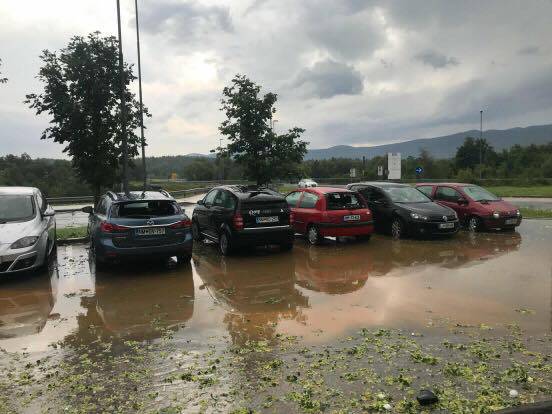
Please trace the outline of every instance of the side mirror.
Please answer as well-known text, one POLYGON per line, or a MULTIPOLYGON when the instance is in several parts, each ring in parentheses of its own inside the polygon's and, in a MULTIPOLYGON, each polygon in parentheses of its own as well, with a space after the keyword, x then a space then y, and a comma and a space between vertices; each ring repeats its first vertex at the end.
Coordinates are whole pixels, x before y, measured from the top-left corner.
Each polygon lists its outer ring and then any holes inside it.
POLYGON ((457 203, 460 205, 464 205, 468 204, 468 201, 464 198, 461 197, 457 199, 457 203))
POLYGON ((202 199, 200 200, 198 200, 197 203, 199 205, 204 205, 204 200, 202 199))
POLYGON ((44 212, 42 214, 43 217, 51 217, 55 215, 55 211, 52 207, 48 206, 44 212))
POLYGON ((88 214, 93 214, 94 210, 92 206, 86 206, 82 208, 81 211, 88 214))

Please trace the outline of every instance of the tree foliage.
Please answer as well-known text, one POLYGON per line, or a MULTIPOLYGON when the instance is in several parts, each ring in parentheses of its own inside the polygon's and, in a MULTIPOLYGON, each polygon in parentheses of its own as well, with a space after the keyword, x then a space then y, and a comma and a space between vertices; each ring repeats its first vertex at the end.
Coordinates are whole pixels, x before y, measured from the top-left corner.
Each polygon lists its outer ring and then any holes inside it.
POLYGON ((306 153, 307 143, 299 139, 305 130, 297 127, 290 129, 286 134, 276 135, 270 125, 276 110, 274 106, 277 100, 277 94, 270 93, 260 96, 261 87, 250 80, 246 76, 236 75, 229 86, 224 88, 221 110, 225 113, 227 118, 219 128, 220 132, 228 138, 227 155, 235 159, 236 163, 242 166, 247 178, 256 181, 258 185, 270 183, 274 178, 282 178, 294 173, 306 153))
POLYGON ((467 137, 462 146, 458 147, 455 158, 455 164, 458 169, 474 168, 481 164, 495 163, 497 155, 492 146, 484 139, 475 139, 471 137, 467 137))
MULTIPOLYGON (((113 37, 102 37, 99 32, 93 32, 86 37, 74 36, 65 48, 56 53, 45 50, 40 57, 43 63, 37 78, 45 85, 42 94, 28 94, 25 103, 39 115, 45 112, 51 116, 50 126, 43 132, 41 139, 52 139, 56 142, 65 145, 63 151, 71 157, 73 165, 79 176, 93 187, 95 197, 99 196, 103 188, 112 187, 119 177, 122 149, 120 102, 121 92, 118 61, 118 40, 113 37)), ((131 65, 124 64, 123 73, 125 90, 127 133, 129 159, 137 155, 140 139, 133 131, 139 127, 139 104, 128 87, 135 79, 131 65)), ((146 108, 144 114, 149 115, 146 108)))

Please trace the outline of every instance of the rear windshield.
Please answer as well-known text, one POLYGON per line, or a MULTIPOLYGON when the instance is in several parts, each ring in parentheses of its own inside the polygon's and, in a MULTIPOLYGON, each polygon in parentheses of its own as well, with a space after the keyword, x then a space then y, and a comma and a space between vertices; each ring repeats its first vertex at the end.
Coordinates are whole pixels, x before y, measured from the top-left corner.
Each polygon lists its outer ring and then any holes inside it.
POLYGON ((35 217, 35 211, 33 197, 29 195, 0 195, 0 223, 19 221, 28 221, 35 217))
POLYGON ((327 210, 333 210, 352 209, 365 208, 364 203, 358 194, 345 192, 327 193, 327 210))
POLYGON ((112 217, 129 218, 149 218, 171 216, 183 214, 178 204, 174 201, 158 200, 160 201, 137 201, 115 204, 112 208, 111 213, 112 217))

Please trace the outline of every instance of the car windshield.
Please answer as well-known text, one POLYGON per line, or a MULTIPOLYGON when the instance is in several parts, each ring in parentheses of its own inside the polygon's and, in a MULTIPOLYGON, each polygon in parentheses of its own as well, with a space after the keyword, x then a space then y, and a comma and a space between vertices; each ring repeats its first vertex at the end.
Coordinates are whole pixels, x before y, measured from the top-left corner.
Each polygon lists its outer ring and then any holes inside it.
POLYGON ((114 205, 112 209, 112 217, 127 218, 149 218, 171 216, 182 214, 180 208, 176 202, 172 201, 158 200, 160 201, 141 201, 121 203, 114 205))
POLYGON ((35 210, 32 196, 28 195, 0 195, 0 223, 23 221, 31 220, 35 215, 35 210))
POLYGON ((432 202, 428 197, 418 190, 411 187, 389 187, 383 189, 393 202, 402 203, 419 203, 432 202))
POLYGON ((355 209, 364 208, 364 203, 357 194, 344 192, 328 193, 327 196, 327 209, 330 210, 355 209))
POLYGON ((474 201, 497 201, 501 199, 483 188, 478 186, 467 186, 463 188, 464 192, 474 201))

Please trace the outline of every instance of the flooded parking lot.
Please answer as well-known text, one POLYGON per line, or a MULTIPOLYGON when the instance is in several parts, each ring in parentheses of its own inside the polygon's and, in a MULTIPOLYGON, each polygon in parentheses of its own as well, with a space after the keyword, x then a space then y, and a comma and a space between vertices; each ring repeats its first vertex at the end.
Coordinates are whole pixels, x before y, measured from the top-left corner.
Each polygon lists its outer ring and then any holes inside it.
MULTIPOLYGON (((453 404, 491 385, 458 375, 471 386, 442 383, 449 364, 468 364, 463 355, 458 356, 444 343, 462 343, 468 348, 476 341, 485 352, 486 347, 504 347, 499 358, 484 359, 469 367, 472 376, 483 364, 497 376, 506 371, 521 352, 513 367, 523 367, 524 383, 498 382, 505 391, 517 384, 526 401, 549 399, 552 374, 550 367, 552 316, 552 222, 526 220, 517 232, 471 234, 463 231, 456 238, 430 241, 410 240, 394 241, 384 236, 374 236, 370 242, 328 243, 313 248, 299 238, 292 252, 261 250, 233 257, 221 257, 213 245, 196 244, 191 264, 179 265, 175 262, 124 264, 99 273, 89 263, 87 245, 61 246, 47 274, 1 281, 0 288, 0 344, 3 370, 18 374, 0 385, 0 394, 14 411, 32 411, 41 406, 57 410, 59 400, 71 411, 131 411, 175 408, 174 412, 227 411, 243 408, 266 411, 288 410, 317 412, 327 408, 350 411, 378 410, 388 403, 398 412, 408 412, 409 387, 422 386, 442 387, 439 394, 449 412, 455 412, 453 404), (318 369, 331 371, 336 370, 328 379, 313 373, 318 369), (525 352, 543 359, 536 369, 525 352), (397 363, 404 348, 407 361, 397 363), (329 348, 340 356, 331 361, 329 348), (433 348, 435 362, 427 356, 433 348), (23 395, 14 394, 13 383, 23 395)), ((520 402, 505 395, 482 403, 494 408, 520 402)))

